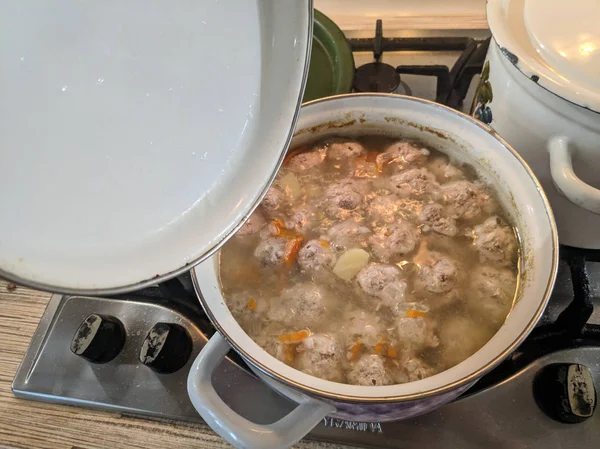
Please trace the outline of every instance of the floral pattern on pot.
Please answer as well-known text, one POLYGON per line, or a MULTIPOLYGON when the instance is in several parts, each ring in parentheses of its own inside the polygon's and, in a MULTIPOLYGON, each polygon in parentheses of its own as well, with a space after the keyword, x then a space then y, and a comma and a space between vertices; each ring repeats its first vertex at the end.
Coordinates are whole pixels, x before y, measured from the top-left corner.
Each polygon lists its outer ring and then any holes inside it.
POLYGON ((489 61, 486 61, 483 67, 478 87, 476 91, 474 104, 472 110, 472 115, 477 119, 488 125, 492 122, 493 119, 492 112, 488 105, 493 101, 493 93, 492 86, 489 80, 490 68, 489 61))
POLYGON ((389 403, 374 404, 365 403, 361 404, 357 403, 339 402, 315 396, 319 400, 326 402, 336 407, 336 411, 328 416, 334 418, 351 421, 368 422, 383 422, 392 421, 410 418, 432 411, 455 399, 470 388, 475 383, 473 382, 443 394, 429 397, 412 401, 389 403))

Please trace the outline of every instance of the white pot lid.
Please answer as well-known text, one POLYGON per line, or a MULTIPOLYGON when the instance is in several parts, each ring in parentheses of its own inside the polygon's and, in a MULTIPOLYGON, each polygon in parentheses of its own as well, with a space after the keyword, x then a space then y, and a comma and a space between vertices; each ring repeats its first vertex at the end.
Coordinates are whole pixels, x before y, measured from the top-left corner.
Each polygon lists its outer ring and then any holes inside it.
POLYGON ((242 223, 263 197, 291 140, 306 81, 312 38, 312 0, 295 1, 261 0, 212 1, 110 0, 99 2, 22 0, 3 3, 0 9, 0 211, 0 276, 31 286, 55 291, 98 293, 130 291, 185 271, 215 251, 242 223))
POLYGON ((547 89, 571 102, 600 113, 600 2, 596 0, 549 1, 545 0, 489 0, 487 7, 488 21, 495 40, 512 63, 526 75, 547 89))

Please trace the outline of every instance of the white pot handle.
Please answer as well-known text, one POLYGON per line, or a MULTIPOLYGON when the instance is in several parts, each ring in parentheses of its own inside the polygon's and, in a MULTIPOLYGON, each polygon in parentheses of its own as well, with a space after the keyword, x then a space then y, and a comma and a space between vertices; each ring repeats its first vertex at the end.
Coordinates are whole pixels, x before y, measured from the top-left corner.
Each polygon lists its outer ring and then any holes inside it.
POLYGON ((312 398, 283 386, 276 386, 278 391, 299 404, 294 410, 273 424, 265 425, 259 425, 244 418, 235 412, 219 397, 212 384, 212 374, 231 348, 226 339, 217 331, 203 348, 193 364, 188 377, 187 386, 189 396, 194 407, 209 426, 228 442, 237 448, 252 449, 282 449, 290 447, 296 443, 318 424, 326 415, 335 411, 335 407, 312 398))
POLYGON ((569 138, 562 136, 555 136, 549 140, 547 146, 550 157, 550 166, 552 179, 561 194, 577 205, 587 210, 596 214, 600 214, 600 190, 591 186, 580 179, 574 172, 572 164, 572 145, 569 144, 569 138))

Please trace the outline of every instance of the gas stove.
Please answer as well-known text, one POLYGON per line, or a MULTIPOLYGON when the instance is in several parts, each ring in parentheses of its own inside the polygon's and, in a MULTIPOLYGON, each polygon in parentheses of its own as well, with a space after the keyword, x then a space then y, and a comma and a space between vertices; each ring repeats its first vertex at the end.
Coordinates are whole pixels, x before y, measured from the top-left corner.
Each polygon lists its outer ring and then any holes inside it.
MULTIPOLYGON (((600 413, 594 413, 595 397, 594 385, 600 386, 600 308, 593 309, 600 301, 600 251, 589 251, 562 246, 558 279, 549 306, 534 331, 512 356, 481 379, 463 396, 438 410, 409 420, 381 423, 365 423, 326 418, 307 437, 311 439, 378 448, 416 447, 457 448, 537 448, 594 447, 600 445, 600 413)), ((51 298, 12 385, 15 395, 27 399, 112 411, 128 415, 190 421, 201 420, 187 397, 186 378, 192 361, 215 330, 205 316, 195 295, 189 274, 125 296, 100 298, 55 295, 51 298)), ((374 34, 365 32, 347 33, 356 63, 355 90, 402 93, 437 101, 468 113, 490 39, 487 30, 404 31, 383 32, 383 23, 378 20, 374 34)), ((294 405, 259 381, 233 351, 214 373, 214 384, 217 391, 232 409, 260 425, 273 422, 290 411, 294 405)))

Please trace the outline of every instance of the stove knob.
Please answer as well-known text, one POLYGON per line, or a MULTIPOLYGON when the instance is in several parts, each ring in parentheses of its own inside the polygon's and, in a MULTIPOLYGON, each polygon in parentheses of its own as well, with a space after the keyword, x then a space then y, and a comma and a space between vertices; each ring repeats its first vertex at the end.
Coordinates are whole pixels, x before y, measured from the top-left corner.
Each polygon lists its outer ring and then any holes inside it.
POLYGON ((158 323, 150 330, 143 343, 140 352, 139 358, 142 363, 158 373, 172 373, 178 370, 184 366, 188 360, 191 354, 193 345, 191 337, 183 327, 177 324, 171 323, 158 323))
POLYGON ((105 363, 115 358, 123 348, 125 342, 126 336, 125 328, 117 318, 110 316, 95 314, 90 314, 84 321, 77 330, 71 342, 70 348, 73 353, 93 363, 105 363))
POLYGON ((596 394, 592 376, 587 366, 576 364, 552 364, 542 369, 534 380, 534 396, 538 405, 548 416, 557 421, 565 423, 581 423, 593 415, 596 404, 596 394))

